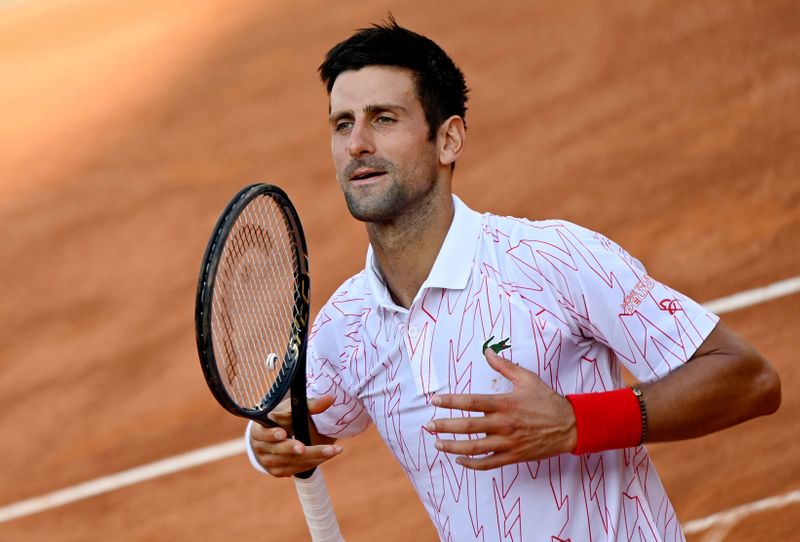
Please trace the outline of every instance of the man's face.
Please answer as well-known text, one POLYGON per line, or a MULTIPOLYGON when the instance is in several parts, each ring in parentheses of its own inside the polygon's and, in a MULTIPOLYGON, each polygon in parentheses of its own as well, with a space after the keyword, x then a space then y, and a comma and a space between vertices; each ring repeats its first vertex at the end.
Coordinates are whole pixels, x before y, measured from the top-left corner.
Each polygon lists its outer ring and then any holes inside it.
POLYGON ((423 108, 417 96, 411 72, 407 70, 380 66, 369 66, 356 71, 345 71, 338 76, 330 94, 330 120, 332 154, 339 182, 351 214, 359 220, 371 222, 386 222, 394 220, 418 202, 423 201, 436 184, 439 166, 436 142, 428 140, 429 131, 423 108))

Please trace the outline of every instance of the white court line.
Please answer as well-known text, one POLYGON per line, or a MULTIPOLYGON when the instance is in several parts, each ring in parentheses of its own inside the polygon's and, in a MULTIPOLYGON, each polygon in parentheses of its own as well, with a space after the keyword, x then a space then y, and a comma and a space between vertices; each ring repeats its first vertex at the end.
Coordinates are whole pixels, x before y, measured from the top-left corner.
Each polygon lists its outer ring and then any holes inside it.
MULTIPOLYGON (((224 459, 245 452, 244 438, 233 440, 169 458, 100 478, 47 494, 0 507, 0 523, 37 513, 172 473, 224 459)), ((704 304, 711 311, 719 314, 755 305, 775 298, 800 292, 800 276, 763 287, 746 291, 727 297, 714 300, 704 304)), ((796 491, 755 502, 686 523, 684 529, 687 534, 701 531, 720 523, 733 522, 760 511, 781 507, 800 501, 800 491, 796 491)))
POLYGON ((749 503, 718 513, 713 514, 701 519, 693 520, 686 523, 683 527, 685 534, 692 534, 704 531, 714 526, 726 524, 733 524, 746 517, 762 511, 778 509, 796 503, 800 503, 800 490, 784 493, 786 494, 771 497, 749 503))
POLYGON ((726 538, 737 524, 735 523, 725 523, 719 524, 708 530, 705 536, 703 537, 702 542, 724 542, 726 538))
POLYGON ((712 312, 719 314, 730 312, 775 299, 784 296, 800 292, 800 276, 777 282, 764 287, 749 290, 736 294, 704 303, 705 307, 712 312))
POLYGON ((245 445, 243 437, 233 440, 193 451, 93 480, 37 497, 21 501, 0 508, 0 523, 95 496, 138 483, 216 461, 245 452, 245 445))

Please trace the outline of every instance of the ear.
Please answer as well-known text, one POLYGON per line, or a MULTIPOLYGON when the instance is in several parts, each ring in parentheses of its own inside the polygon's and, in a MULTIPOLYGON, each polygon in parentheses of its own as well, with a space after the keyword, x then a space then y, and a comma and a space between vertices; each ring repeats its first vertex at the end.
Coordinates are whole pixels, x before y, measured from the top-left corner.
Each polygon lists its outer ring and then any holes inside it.
POLYGON ((460 117, 454 115, 444 121, 438 130, 437 139, 440 165, 451 166, 456 161, 463 151, 465 143, 466 133, 464 120, 460 117))

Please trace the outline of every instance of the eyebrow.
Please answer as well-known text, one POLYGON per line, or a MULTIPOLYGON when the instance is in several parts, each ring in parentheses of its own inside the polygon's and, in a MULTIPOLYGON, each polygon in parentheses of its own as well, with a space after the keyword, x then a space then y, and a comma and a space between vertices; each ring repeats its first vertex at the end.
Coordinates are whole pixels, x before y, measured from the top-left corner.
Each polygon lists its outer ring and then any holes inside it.
MULTIPOLYGON (((404 106, 397 104, 371 104, 364 107, 363 111, 368 114, 373 114, 386 111, 395 111, 406 112, 407 110, 404 106)), ((354 116, 352 110, 345 110, 331 113, 329 117, 329 123, 334 124, 339 120, 346 118, 351 118, 354 116)))

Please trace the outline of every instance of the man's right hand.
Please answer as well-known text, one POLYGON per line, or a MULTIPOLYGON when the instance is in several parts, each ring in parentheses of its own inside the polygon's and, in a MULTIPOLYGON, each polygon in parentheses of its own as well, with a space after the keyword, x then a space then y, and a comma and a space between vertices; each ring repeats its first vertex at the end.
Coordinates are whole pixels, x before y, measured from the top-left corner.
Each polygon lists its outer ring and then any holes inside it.
MULTIPOLYGON (((255 422, 252 426, 250 436, 250 445, 259 464, 272 475, 278 477, 288 477, 308 470, 340 454, 342 450, 341 446, 335 445, 336 439, 320 435, 310 423, 313 445, 307 446, 298 440, 288 437, 292 432, 291 412, 288 400, 285 400, 268 416, 281 427, 265 427, 255 422)), ((324 396, 317 399, 308 399, 309 414, 323 413, 334 403, 334 396, 324 396)))

